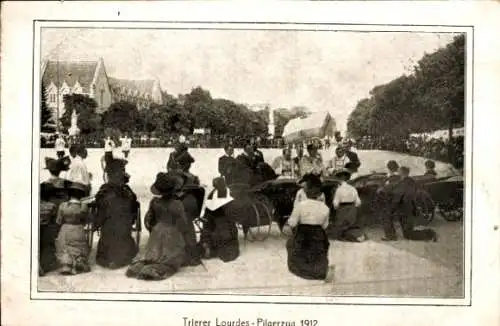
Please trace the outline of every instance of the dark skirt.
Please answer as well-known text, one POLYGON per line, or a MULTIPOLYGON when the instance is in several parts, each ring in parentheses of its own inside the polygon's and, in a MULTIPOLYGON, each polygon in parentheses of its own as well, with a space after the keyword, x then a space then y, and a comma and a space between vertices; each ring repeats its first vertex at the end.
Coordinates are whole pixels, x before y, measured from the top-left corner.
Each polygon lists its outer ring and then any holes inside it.
POLYGON ((40 267, 42 274, 44 274, 57 269, 58 267, 58 261, 56 255, 56 245, 55 243, 59 232, 60 226, 54 222, 49 224, 43 225, 40 226, 39 253, 39 259, 40 267))
POLYGON ((200 242, 203 248, 209 248, 209 253, 205 256, 208 258, 217 257, 226 262, 232 261, 238 258, 239 254, 238 230, 235 222, 235 218, 228 215, 229 211, 223 207, 215 211, 207 211, 206 217, 207 221, 204 225, 200 238, 200 242))
POLYGON ((183 236, 176 226, 160 222, 154 226, 142 257, 136 260, 127 270, 126 275, 129 277, 146 280, 163 280, 175 274, 187 261, 186 244, 183 236))
POLYGON ((328 256, 329 242, 326 233, 322 227, 317 225, 308 225, 300 224, 295 228, 292 236, 287 242, 288 264, 288 269, 295 275, 305 279, 318 280, 322 280, 326 278, 328 267, 328 256))

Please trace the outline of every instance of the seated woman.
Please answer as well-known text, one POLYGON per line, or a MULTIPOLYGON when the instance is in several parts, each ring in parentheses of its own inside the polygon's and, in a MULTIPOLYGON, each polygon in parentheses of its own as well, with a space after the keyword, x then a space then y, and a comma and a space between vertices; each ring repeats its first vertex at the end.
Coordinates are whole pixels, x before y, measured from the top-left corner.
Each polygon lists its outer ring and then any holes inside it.
POLYGON ((61 267, 61 274, 69 275, 73 275, 84 272, 89 272, 90 268, 88 262, 88 257, 90 253, 90 248, 87 241, 84 228, 89 220, 89 210, 87 205, 81 202, 81 198, 85 196, 87 192, 87 185, 76 183, 72 183, 68 189, 69 201, 62 203, 59 207, 57 215, 57 223, 61 225, 56 244, 56 254, 61 267))
POLYGON ((127 270, 126 275, 133 278, 149 280, 163 280, 175 274, 182 266, 191 265, 197 265, 201 262, 196 259, 192 259, 189 254, 189 248, 193 248, 196 244, 192 242, 192 238, 189 235, 189 224, 182 201, 177 197, 177 193, 182 186, 182 180, 177 176, 170 175, 166 173, 159 173, 154 183, 151 187, 151 192, 158 197, 151 200, 149 209, 145 217, 145 226, 151 232, 144 253, 136 258, 134 262, 127 270))
POLYGON ((236 226, 235 219, 232 215, 229 204, 234 200, 230 195, 230 191, 226 186, 224 178, 218 177, 213 180, 214 190, 210 193, 206 202, 207 208, 205 212, 206 221, 203 226, 203 229, 200 236, 200 244, 203 249, 205 258, 219 257, 222 261, 227 262, 235 260, 239 255, 238 231, 236 226))
POLYGON ((350 171, 346 170, 341 171, 337 172, 336 177, 341 180, 340 186, 336 189, 333 198, 333 206, 336 211, 335 222, 336 238, 341 241, 362 242, 366 240, 366 237, 363 232, 358 219, 358 209, 361 205, 361 201, 358 194, 357 189, 347 183, 350 178, 350 171))
POLYGON ((305 279, 311 279, 331 281, 333 277, 333 266, 328 267, 328 251, 330 244, 325 230, 328 226, 329 220, 329 210, 327 206, 318 199, 321 195, 321 182, 319 178, 311 177, 307 182, 305 190, 307 198, 299 203, 293 210, 292 214, 287 222, 293 229, 293 234, 287 242, 288 264, 289 271, 294 274, 305 279))
POLYGON ((96 259, 97 264, 103 267, 112 269, 116 269, 130 264, 139 250, 131 235, 133 225, 136 221, 139 205, 136 195, 127 184, 129 176, 125 171, 126 160, 120 159, 109 159, 106 165, 107 183, 102 185, 95 197, 96 216, 93 217, 93 230, 100 230, 101 234, 99 240, 97 248, 96 259))

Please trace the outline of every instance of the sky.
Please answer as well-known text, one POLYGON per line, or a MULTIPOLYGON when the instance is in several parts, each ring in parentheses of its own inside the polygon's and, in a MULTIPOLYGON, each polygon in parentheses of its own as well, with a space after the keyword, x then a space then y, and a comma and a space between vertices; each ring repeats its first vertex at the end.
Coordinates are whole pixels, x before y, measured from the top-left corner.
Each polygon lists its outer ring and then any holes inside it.
POLYGON ((188 93, 193 88, 199 86, 210 91, 213 98, 224 98, 248 105, 268 104, 275 108, 305 106, 312 111, 329 111, 336 120, 338 129, 345 132, 347 119, 359 100, 369 96, 369 92, 374 86, 388 82, 405 73, 410 73, 412 68, 425 53, 430 53, 450 42, 454 35, 443 33, 379 32, 314 31, 159 30, 128 29, 43 28, 41 39, 41 59, 79 61, 103 58, 108 76, 130 79, 159 79, 162 89, 173 95, 188 93))

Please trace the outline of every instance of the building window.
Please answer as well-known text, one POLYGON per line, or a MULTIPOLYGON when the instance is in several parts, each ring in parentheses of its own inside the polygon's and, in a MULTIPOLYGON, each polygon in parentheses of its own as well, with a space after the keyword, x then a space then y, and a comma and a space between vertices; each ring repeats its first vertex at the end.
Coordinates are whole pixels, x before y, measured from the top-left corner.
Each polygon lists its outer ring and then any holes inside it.
POLYGON ((51 103, 55 103, 56 101, 56 95, 54 94, 49 94, 49 102, 51 103))

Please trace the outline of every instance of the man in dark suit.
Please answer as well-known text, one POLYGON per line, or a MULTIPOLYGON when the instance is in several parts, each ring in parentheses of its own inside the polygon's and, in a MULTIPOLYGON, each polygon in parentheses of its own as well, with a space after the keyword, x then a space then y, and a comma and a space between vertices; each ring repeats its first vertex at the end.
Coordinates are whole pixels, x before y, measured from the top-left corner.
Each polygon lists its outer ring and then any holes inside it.
POLYGON ((224 147, 225 153, 225 154, 219 158, 218 163, 218 172, 219 172, 221 176, 223 176, 227 185, 231 185, 233 183, 232 176, 236 159, 233 157, 234 153, 234 149, 232 145, 228 144, 224 147))
POLYGON ((399 167, 398 163, 392 160, 387 163, 388 172, 387 177, 385 181, 384 186, 379 189, 377 193, 377 202, 380 206, 381 219, 383 224, 384 232, 385 236, 381 239, 384 241, 393 241, 397 240, 396 233, 394 226, 394 215, 392 211, 392 197, 394 189, 396 185, 401 179, 398 173, 399 167))

